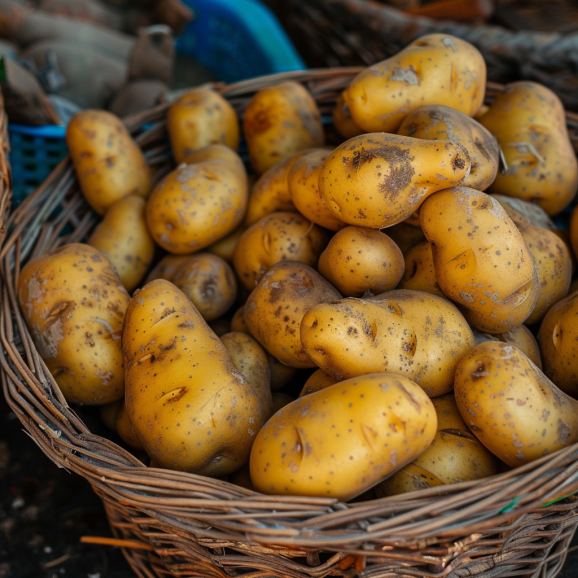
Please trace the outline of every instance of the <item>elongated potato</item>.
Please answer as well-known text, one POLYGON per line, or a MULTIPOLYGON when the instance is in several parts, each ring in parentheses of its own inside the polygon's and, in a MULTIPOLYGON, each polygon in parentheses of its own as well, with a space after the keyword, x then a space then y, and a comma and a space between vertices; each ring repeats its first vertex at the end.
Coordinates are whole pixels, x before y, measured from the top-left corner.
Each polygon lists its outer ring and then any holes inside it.
POLYGON ((434 194, 423 203, 420 210, 421 225, 427 239, 431 243, 437 282, 445 295, 463 307, 466 318, 471 325, 482 331, 490 333, 501 333, 510 330, 524 322, 532 312, 538 295, 539 285, 538 277, 532 256, 522 236, 502 206, 489 195, 466 187, 454 187, 434 194))
POLYGON ((207 322, 216 320, 223 316, 234 304, 237 294, 237 284, 233 270, 223 259, 211 254, 202 252, 191 255, 167 255, 156 266, 147 277, 147 282, 157 279, 165 279, 172 283, 187 295, 202 316, 207 322))
POLYGON ((444 294, 441 290, 437 282, 431 246, 429 242, 426 241, 411 248, 405 256, 405 266, 404 271, 398 286, 399 289, 407 289, 427 292, 445 298, 444 294))
POLYGON ((457 404, 464 421, 482 443, 495 455, 513 468, 578 442, 578 402, 562 392, 521 352, 511 345, 492 341, 478 345, 462 360, 456 373, 455 390, 457 404))
POLYGON ((387 292, 368 300, 348 298, 335 302, 325 302, 310 308, 303 317, 300 330, 303 349, 319 367, 339 381, 366 374, 385 371, 402 375, 418 383, 431 398, 452 390, 455 371, 460 360, 474 345, 474 338, 470 328, 461 313, 449 300, 420 291, 396 290, 387 292))
POLYGON ((524 81, 507 84, 491 105, 489 111, 479 119, 480 123, 497 137, 508 168, 497 175, 489 191, 523 199, 538 204, 551 216, 560 213, 574 198, 578 185, 578 162, 568 135, 563 105, 558 97, 549 89, 537 83, 524 81))
POLYGON ((473 45, 456 37, 445 34, 428 34, 415 40, 399 53, 360 72, 344 92, 344 99, 349 108, 353 121, 366 132, 396 132, 408 113, 421 106, 440 103, 473 117, 483 103, 486 81, 486 67, 483 57, 473 45))
POLYGON ((394 134, 376 133, 352 138, 336 148, 323 164, 319 179, 319 191, 325 205, 335 217, 347 224, 377 229, 391 226, 408 218, 428 196, 435 192, 458 184, 469 174, 471 165, 466 149, 450 141, 428 141, 394 134))
POLYGON ((107 404, 123 397, 124 391, 124 373, 120 339, 124 316, 129 302, 129 297, 116 272, 103 254, 89 245, 75 243, 67 245, 29 261, 20 272, 17 285, 19 305, 36 348, 68 402, 92 405, 107 404))
POLYGON ((67 125, 66 134, 66 141, 81 189, 87 201, 98 214, 103 215, 114 202, 129 194, 145 197, 150 193, 152 185, 150 172, 141 149, 131 137, 126 128, 119 118, 108 112, 100 110, 85 110, 75 115, 67 125))
POLYGON ((240 238, 235 249, 233 260, 235 270, 240 280, 249 291, 253 290, 266 271, 275 264, 285 260, 298 261, 313 267, 317 264, 320 255, 328 241, 328 235, 325 230, 314 224, 298 213, 294 212, 276 212, 265 217, 247 229, 240 238))
POLYGON ((400 250, 390 237, 381 231, 359 227, 347 226, 336 233, 320 256, 318 266, 319 273, 331 283, 345 296, 363 296, 368 291, 377 294, 393 289, 397 286, 404 269, 404 259, 400 250))
POLYGON ((314 99, 304 86, 296 82, 289 81, 259 90, 248 104, 243 118, 243 130, 248 146, 250 163, 256 173, 261 174, 274 165, 300 151, 310 148, 324 146, 324 136, 320 113, 314 99))
POLYGON ((176 163, 191 162, 186 159, 196 150, 212 144, 223 144, 237 151, 240 136, 238 119, 234 110, 229 102, 219 94, 212 90, 198 87, 188 92, 172 103, 167 113, 167 126, 172 150, 176 163))
POLYGON ((253 337, 272 355, 286 365, 298 368, 316 367, 314 363, 306 352, 300 338, 300 324, 305 313, 317 304, 341 298, 338 292, 313 269, 301 263, 292 261, 283 261, 270 268, 250 295, 245 306, 245 321, 253 337))
POLYGON ((182 292, 168 281, 155 279, 133 297, 127 311, 122 340, 126 372, 126 405, 135 433, 150 457, 162 467, 212 476, 225 475, 240 468, 247 460, 254 437, 264 421, 262 408, 254 390, 234 366, 223 344, 209 328, 194 306, 182 292))
POLYGON ((153 260, 156 246, 153 239, 148 230, 145 218, 146 200, 134 195, 129 195, 113 203, 108 210, 103 220, 97 226, 89 238, 87 243, 100 251, 107 257, 118 274, 127 291, 131 291, 137 287, 153 260))
POLYGON ((446 106, 436 104, 421 107, 414 110, 406 117, 398 130, 398 134, 429 140, 450 140, 455 143, 459 143, 467 150, 471 163, 471 172, 460 184, 482 191, 486 190, 493 182, 497 174, 499 161, 499 148, 496 138, 480 124, 468 115, 446 106))
POLYGON ((298 399, 275 414, 260 431, 253 446, 250 461, 251 479, 256 490, 267 494, 323 496, 348 500, 362 493, 390 474, 414 459, 429 446, 435 436, 437 420, 432 403, 420 387, 408 379, 398 375, 383 373, 363 376, 342 382, 298 399))
POLYGON ((240 174, 236 165, 220 159, 213 159, 182 166, 171 172, 156 186, 147 202, 146 215, 147 224, 154 239, 163 248, 173 254, 188 254, 196 252, 227 236, 241 223, 247 206, 248 194, 246 177, 240 174))

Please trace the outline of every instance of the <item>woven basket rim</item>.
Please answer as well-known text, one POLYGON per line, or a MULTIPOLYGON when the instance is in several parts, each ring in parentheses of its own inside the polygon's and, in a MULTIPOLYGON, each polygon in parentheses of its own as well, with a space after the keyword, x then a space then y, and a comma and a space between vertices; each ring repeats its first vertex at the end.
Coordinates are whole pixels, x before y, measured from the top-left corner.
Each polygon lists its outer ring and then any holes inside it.
MULTIPOLYGON (((73 217, 84 202, 79 197, 71 162, 67 156, 56 168, 45 183, 12 212, 8 221, 10 232, 0 251, 0 273, 2 296, 0 308, 1 378, 5 396, 10 406, 44 453, 58 465, 81 474, 99 491, 115 500, 140 508, 175 528, 222 540, 244 541, 297 550, 320 549, 363 553, 371 541, 409 549, 427 549, 428 544, 473 535, 477 532, 514 524, 522 515, 548 511, 564 513, 569 508, 566 502, 557 501, 578 491, 578 443, 513 470, 480 480, 425 489, 408 494, 355 503, 343 503, 335 499, 298 496, 266 496, 229 483, 193 474, 149 468, 115 443, 91 433, 65 401, 33 345, 17 305, 15 285, 22 255, 28 258, 59 242, 58 236, 68 218, 78 225, 62 242, 79 242, 94 219, 88 212, 77 218, 73 217), (57 204, 64 209, 50 226, 42 226, 57 204), (199 527, 192 519, 210 521, 210 527, 199 527)), ((287 80, 305 83, 321 106, 335 102, 336 96, 362 67, 281 73, 226 85, 220 83, 212 85, 241 111, 256 90, 287 80)), ((164 130, 164 116, 170 104, 166 103, 124 120, 143 146, 150 146, 149 162, 160 164, 166 155, 156 143, 164 130), (141 127, 153 123, 152 127, 140 132, 141 127)), ((578 150, 578 115, 567 113, 574 148, 578 150)), ((500 85, 488 84, 488 96, 503 90, 500 85)), ((413 558, 427 561, 427 554, 414 551, 413 558)), ((392 556, 391 551, 371 551, 374 556, 392 556)), ((10 194, 0 190, 0 206, 10 194)))

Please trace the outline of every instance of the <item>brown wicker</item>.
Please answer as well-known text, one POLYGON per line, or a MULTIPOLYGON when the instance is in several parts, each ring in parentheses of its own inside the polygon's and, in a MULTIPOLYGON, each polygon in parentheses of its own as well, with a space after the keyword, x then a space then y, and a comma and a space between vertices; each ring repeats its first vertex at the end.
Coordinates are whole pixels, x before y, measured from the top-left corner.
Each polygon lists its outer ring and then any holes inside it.
POLYGON ((10 146, 8 132, 8 119, 4 107, 4 103, 1 91, 0 94, 0 246, 7 232, 5 227, 9 212, 12 194, 10 165, 8 159, 8 154, 10 150, 10 146))
MULTIPOLYGON (((283 20, 308 66, 368 66, 395 54, 415 39, 426 34, 438 32, 463 38, 476 46, 482 53, 488 65, 488 79, 505 84, 517 80, 532 80, 545 84, 559 95, 567 109, 578 111, 578 31, 566 34, 531 31, 513 31, 497 26, 478 26, 409 15, 392 7, 370 0, 290 0, 283 12, 283 20)), ((550 14, 553 2, 541 3, 550 14)))
MULTIPOLYGON (((69 159, 63 160, 46 182, 13 212, 9 220, 9 235, 0 252, 0 273, 3 281, 0 317, 1 380, 8 403, 42 451, 57 464, 86 478, 103 501, 116 538, 132 540, 132 547, 123 549, 129 562, 139 577, 191 576, 224 578, 228 576, 301 578, 334 575, 369 578, 497 576, 554 577, 561 568, 578 521, 578 499, 571 495, 578 490, 578 444, 512 471, 482 480, 423 490, 402 496, 348 504, 325 498, 264 496, 225 482, 194 475, 144 467, 134 456, 108 440, 92 433, 64 399, 33 344, 16 303, 15 280, 22 265, 32 257, 60 245, 83 240, 96 220, 80 195, 69 159)), ((218 88, 241 114, 250 96, 258 89, 290 78, 305 83, 326 114, 358 69, 329 69, 270 76, 218 88)), ((159 168, 159 175, 170 166, 165 131, 166 104, 126 121, 143 147, 150 164, 159 168)), ((572 135, 578 132, 578 116, 567 115, 572 135)), ((493 85, 488 92, 490 96, 500 89, 493 85)))

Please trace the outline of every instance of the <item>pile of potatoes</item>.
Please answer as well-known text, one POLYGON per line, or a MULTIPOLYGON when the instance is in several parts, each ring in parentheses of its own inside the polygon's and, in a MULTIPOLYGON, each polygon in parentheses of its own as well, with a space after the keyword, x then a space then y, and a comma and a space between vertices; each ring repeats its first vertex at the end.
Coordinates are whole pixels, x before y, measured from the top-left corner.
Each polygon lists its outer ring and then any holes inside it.
POLYGON ((568 209, 578 187, 578 166, 559 99, 545 87, 528 81, 511 84, 488 106, 483 105, 487 69, 476 48, 443 33, 421 37, 396 56, 363 70, 337 100, 332 123, 343 137, 341 144, 325 147, 325 130, 315 100, 303 85, 287 81, 255 93, 240 121, 230 103, 212 89, 196 88, 173 103, 166 119, 176 168, 160 179, 150 171, 142 152, 116 117, 101 111, 84 111, 71 121, 66 135, 79 183, 88 203, 103 218, 85 244, 69 244, 25 264, 18 279, 19 304, 39 352, 69 403, 101 405, 104 420, 152 466, 221 478, 265 493, 322 496, 350 500, 374 488, 378 497, 484 477, 527 463, 578 441, 578 330, 572 321, 578 313, 578 292, 569 294, 578 243, 578 215, 573 211, 568 232, 557 228, 551 218, 568 209), (242 134, 247 144, 250 175, 237 152, 242 134))

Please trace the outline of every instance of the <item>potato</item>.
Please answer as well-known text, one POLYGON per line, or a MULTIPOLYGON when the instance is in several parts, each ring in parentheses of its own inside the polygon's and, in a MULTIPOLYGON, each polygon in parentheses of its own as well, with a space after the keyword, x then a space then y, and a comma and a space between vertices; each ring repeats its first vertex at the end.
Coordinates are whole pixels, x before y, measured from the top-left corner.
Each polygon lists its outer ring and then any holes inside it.
POLYGON ((319 273, 331 283, 345 296, 363 296, 367 291, 378 294, 395 288, 403 274, 404 268, 404 259, 400 250, 390 237, 380 231, 361 227, 347 226, 335 234, 319 258, 318 269, 319 273))
POLYGON ((115 429, 122 440, 131 447, 138 450, 145 450, 134 432, 126 407, 125 403, 122 403, 116 416, 115 429))
POLYGON ((197 87, 182 96, 172 103, 167 113, 167 128, 174 158, 177 164, 185 162, 191 153, 208 145, 215 144, 221 144, 227 146, 236 151, 238 149, 240 134, 239 123, 236 113, 229 102, 217 92, 206 88, 197 87))
POLYGON ((387 228, 387 234, 397 245, 405 256, 410 249, 426 240, 422 230, 418 219, 417 225, 410 224, 407 220, 387 228))
POLYGON ((505 209, 508 206, 515 210, 522 215, 522 217, 535 226, 543 228, 556 233, 557 228, 546 212, 539 206, 531 202, 519 198, 506 196, 501 194, 492 194, 492 197, 498 201, 505 209))
POLYGON ((24 267, 18 276, 17 288, 19 305, 37 350, 68 402, 90 405, 108 404, 124 396, 124 373, 120 339, 124 316, 129 302, 129 295, 108 260, 96 249, 86 244, 72 243, 30 260, 24 267))
POLYGON ((538 295, 539 280, 532 256, 522 236, 502 206, 489 195, 466 187, 454 187, 434 194, 423 203, 420 210, 421 225, 427 239, 431 243, 436 277, 439 287, 446 296, 462 306, 467 320, 475 328, 488 333, 501 333, 510 330, 524 322, 532 312, 538 295))
POLYGON ((468 42, 446 34, 428 34, 415 40, 399 53, 360 72, 344 92, 344 99, 349 108, 353 121, 366 132, 396 132, 407 114, 421 106, 440 103, 473 117, 483 103, 486 81, 486 65, 480 52, 468 42))
POLYGON ((559 213, 571 203, 578 186, 578 162, 568 135, 563 104, 551 90, 537 83, 524 81, 510 84, 497 96, 487 113, 480 118, 479 122, 497 137, 508 168, 499 173, 488 192, 519 198, 536 203, 552 216, 559 213))
POLYGON ((250 474, 249 464, 245 464, 241 469, 234 472, 229 476, 229 482, 249 490, 254 491, 253 485, 251 481, 250 474))
POLYGON ((426 241, 415 246, 409 250, 405 256, 405 265, 403 274, 398 286, 399 289, 406 289, 422 291, 446 298, 437 282, 431 246, 429 242, 426 241))
POLYGON ((459 184, 469 173, 471 164, 465 148, 449 141, 430 141, 392 134, 376 133, 352 138, 336 148, 323 164, 319 179, 319 191, 324 203, 332 214, 344 223, 376 229, 392 226, 408 218, 428 196, 435 192, 459 184))
POLYGON ((245 308, 245 304, 244 304, 236 310, 232 317, 231 322, 231 331, 235 332, 239 332, 250 333, 247 325, 244 318, 245 308))
POLYGON ((456 373, 455 394, 458 407, 463 419, 476 436, 493 454, 512 467, 519 466, 578 442, 578 402, 562 392, 521 352, 511 345, 495 342, 486 342, 475 347, 461 362, 456 373))
POLYGON ((540 322, 551 306, 558 302, 566 296, 571 283, 572 269, 570 253, 565 243, 555 233, 544 228, 535 226, 525 219, 523 215, 510 206, 506 204, 504 208, 520 232, 534 260, 538 277, 539 285, 538 296, 533 310, 525 321, 526 326, 540 322))
POLYGON ((157 279, 164 279, 169 281, 186 294, 206 321, 213 321, 224 315, 234 303, 237 295, 237 283, 232 269, 223 259, 211 254, 202 252, 191 255, 167 255, 156 266, 147 277, 147 282, 157 279))
POLYGON ((317 264, 319 256, 327 244, 329 236, 325 230, 312 223, 298 213, 290 212, 277 212, 265 217, 247 229, 240 238, 235 249, 233 260, 235 270, 240 280, 248 290, 253 290, 266 271, 275 264, 285 260, 298 261, 313 267, 317 264))
POLYGON ((300 330, 303 349, 319 367, 339 381, 357 376, 385 371, 402 375, 418 383, 431 398, 451 391, 456 367, 460 360, 474 345, 474 338, 470 328, 459 310, 448 300, 424 292, 405 290, 388 291, 368 300, 347 298, 340 301, 322 303, 310 308, 303 317, 300 330))
POLYGON ((99 407, 101 419, 108 429, 116 432, 116 419, 118 414, 120 410, 124 405, 124 398, 115 401, 101 406, 99 407))
POLYGON ((498 459, 486 449, 470 431, 460 414, 453 394, 433 398, 432 402, 436 412, 438 425, 437 432, 431 445, 415 460, 388 478, 375 489, 378 497, 405 493, 431 487, 485 478, 497 473, 498 459))
POLYGON ((500 341, 504 343, 512 345, 521 351, 540 369, 542 369, 542 365, 540 349, 537 341, 532 332, 523 324, 507 332, 499 334, 493 334, 483 333, 472 327, 476 345, 488 341, 500 341))
POLYGON ((309 153, 296 160, 289 172, 288 179, 288 185, 291 199, 296 209, 305 217, 316 224, 333 231, 340 229, 346 225, 330 213, 323 202, 319 193, 319 176, 322 165, 331 151, 324 149, 320 149, 309 153))
POLYGON ((345 139, 349 139, 364 133, 365 131, 355 124, 353 120, 348 106, 345 102, 343 93, 341 94, 338 99, 332 113, 332 120, 333 124, 337 130, 345 139))
POLYGON ((271 376, 268 355, 252 336, 246 333, 238 332, 230 332, 225 334, 221 337, 221 341, 227 350, 235 367, 247 380, 252 387, 259 399, 263 412, 265 421, 273 414, 272 408, 273 406, 270 382, 271 376))
POLYGON ((112 204, 108 210, 104 218, 96 227, 87 242, 105 255, 114 267, 127 291, 131 291, 137 287, 153 260, 156 246, 153 239, 148 230, 145 219, 146 199, 133 195, 128 195, 112 204))
POLYGON ((240 468, 247 460, 254 437, 264 420, 259 398, 247 381, 235 368, 227 351, 183 292, 166 280, 156 280, 149 283, 133 297, 127 310, 122 339, 126 378, 126 405, 135 433, 150 457, 162 467, 210 476, 222 476, 240 468))
POLYGON ((348 380, 298 399, 275 414, 258 433, 250 457, 251 479, 256 490, 266 494, 321 496, 348 500, 366 491, 385 477, 413 460, 429 446, 436 434, 437 420, 432 403, 420 387, 405 377, 387 373, 378 373, 348 380))
POLYGON ((310 148, 324 146, 324 136, 320 113, 312 96, 300 83, 289 81, 259 90, 253 97, 246 108, 243 121, 243 129, 248 147, 251 166, 257 174, 261 174, 274 165, 300 151, 310 148))
POLYGON ((294 398, 293 398, 287 394, 280 392, 275 391, 272 395, 273 403, 273 414, 275 414, 284 407, 294 401, 294 398))
POLYGON ((228 146, 221 144, 210 144, 200 148, 189 151, 181 161, 187 164, 192 164, 205 161, 218 159, 227 161, 229 165, 233 165, 238 169, 239 173, 247 178, 246 170, 243 161, 237 152, 228 146))
POLYGON ((306 352, 302 344, 300 334, 300 324, 305 313, 317 304, 340 299, 339 293, 313 269, 302 263, 291 261, 283 261, 270 268, 248 298, 245 309, 245 321, 253 337, 272 355, 287 366, 299 368, 308 368, 316 365, 306 352))
POLYGON ((538 335, 538 339, 542 355, 543 371, 562 391, 574 398, 578 398, 578 351, 576 345, 578 341, 578 327, 576 323, 576 317, 578 313, 578 292, 569 295, 557 303, 548 311, 543 320, 538 335))
POLYGON ((85 110, 75 115, 67 125, 65 138, 81 189, 88 203, 99 215, 103 215, 114 202, 129 194, 147 197, 152 187, 150 171, 140 148, 131 137, 121 120, 109 112, 98 110, 85 110))
POLYGON ((233 232, 219 240, 210 246, 206 247, 206 251, 215 255, 232 264, 235 248, 240 238, 246 229, 242 223, 241 226, 237 227, 233 232))
POLYGON ((471 170, 469 175, 462 181, 462 185, 482 191, 486 190, 493 182, 497 174, 499 162, 499 148, 496 138, 487 130, 475 120, 463 113, 446 106, 436 104, 420 107, 412 111, 404 120, 397 132, 402 135, 429 140, 450 140, 455 143, 459 143, 467 150, 471 163, 471 170))
POLYGON ((320 391, 338 382, 338 381, 321 369, 317 369, 309 378, 304 385, 302 390, 298 396, 301 397, 320 391))
POLYGON ((168 252, 179 255, 197 252, 223 238, 233 231, 242 221, 247 205, 248 195, 246 178, 241 175, 235 165, 220 159, 213 159, 182 166, 168 174, 154 189, 147 203, 146 212, 147 225, 155 241, 168 252))

